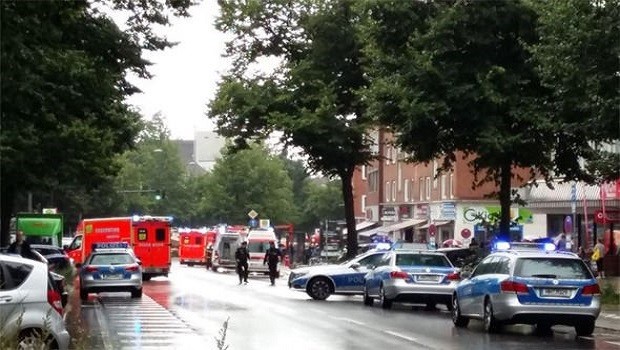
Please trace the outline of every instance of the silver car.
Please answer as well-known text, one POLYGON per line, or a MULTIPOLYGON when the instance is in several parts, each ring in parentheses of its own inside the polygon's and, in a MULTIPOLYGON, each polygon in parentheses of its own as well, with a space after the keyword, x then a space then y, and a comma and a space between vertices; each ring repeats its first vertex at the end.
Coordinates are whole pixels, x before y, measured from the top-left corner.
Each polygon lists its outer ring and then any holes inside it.
POLYGON ((577 335, 583 336, 593 333, 595 321, 600 312, 600 290, 595 278, 584 262, 575 253, 537 250, 509 250, 492 253, 479 263, 470 276, 464 275, 465 279, 458 285, 453 296, 452 320, 456 327, 467 327, 470 318, 483 319, 486 332, 494 332, 499 330, 503 324, 535 324, 540 332, 550 332, 552 326, 560 324, 575 327, 577 335))
POLYGON ((45 263, 19 257, 0 254, 0 317, 0 346, 21 348, 68 349, 71 337, 65 327, 63 316, 64 311, 61 301, 61 296, 55 288, 53 280, 45 263), (43 334, 50 334, 46 339, 40 339, 43 334), (45 346, 41 347, 41 341, 45 341, 45 346), (16 344, 11 344, 13 339, 16 344))
POLYGON ((396 250, 388 253, 379 262, 365 277, 364 292, 364 304, 372 307, 375 297, 379 299, 381 307, 387 309, 391 308, 394 302, 424 303, 430 308, 434 308, 437 303, 445 304, 451 310, 451 296, 460 278, 458 269, 454 267, 444 254, 427 251, 404 251, 396 250))
POLYGON ((87 300, 89 293, 110 292, 130 292, 132 297, 139 298, 142 296, 142 269, 139 261, 132 252, 126 249, 104 249, 94 251, 87 259, 80 269, 80 297, 83 301, 87 300))

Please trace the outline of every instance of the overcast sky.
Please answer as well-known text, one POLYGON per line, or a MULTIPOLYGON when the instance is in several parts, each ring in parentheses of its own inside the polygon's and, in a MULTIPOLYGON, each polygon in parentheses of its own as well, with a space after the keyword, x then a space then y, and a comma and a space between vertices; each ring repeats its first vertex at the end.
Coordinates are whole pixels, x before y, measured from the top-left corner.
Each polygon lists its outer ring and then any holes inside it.
POLYGON ((214 28, 213 24, 219 10, 216 0, 205 0, 190 9, 191 18, 173 19, 171 26, 164 29, 162 33, 171 41, 180 43, 176 46, 163 51, 152 53, 146 52, 145 57, 153 63, 149 70, 154 76, 151 80, 131 79, 143 92, 128 99, 129 103, 139 108, 144 116, 149 118, 160 110, 165 117, 173 139, 194 139, 194 131, 213 130, 213 124, 205 115, 207 103, 215 94, 220 75, 229 67, 229 61, 221 56, 225 49, 225 36, 214 28))

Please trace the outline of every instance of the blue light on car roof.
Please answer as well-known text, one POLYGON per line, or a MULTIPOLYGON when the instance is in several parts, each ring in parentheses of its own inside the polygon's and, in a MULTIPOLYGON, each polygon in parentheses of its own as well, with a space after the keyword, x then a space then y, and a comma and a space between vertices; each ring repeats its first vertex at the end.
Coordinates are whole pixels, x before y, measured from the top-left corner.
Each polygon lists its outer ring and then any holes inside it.
POLYGON ((495 250, 509 250, 510 248, 510 244, 509 242, 499 241, 495 243, 495 250))
POLYGON ((556 248, 555 244, 551 243, 544 243, 544 250, 547 251, 555 251, 556 249, 556 248))

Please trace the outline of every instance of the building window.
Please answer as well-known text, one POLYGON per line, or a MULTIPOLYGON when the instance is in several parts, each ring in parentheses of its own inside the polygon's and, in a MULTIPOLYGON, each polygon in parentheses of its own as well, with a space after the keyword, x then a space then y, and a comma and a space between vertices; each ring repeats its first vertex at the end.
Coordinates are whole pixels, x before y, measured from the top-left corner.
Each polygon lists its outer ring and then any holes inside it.
POLYGON ((396 199, 396 188, 397 190, 396 182, 394 181, 392 181, 392 201, 394 202, 396 199))
POLYGON ((422 201, 424 200, 424 181, 422 177, 420 177, 419 180, 419 200, 422 201))
POLYGON ((385 164, 388 165, 390 164, 391 156, 391 154, 392 150, 390 146, 387 146, 386 149, 385 160, 385 164))
POLYGON ((366 165, 362 165, 361 170, 361 176, 363 180, 366 180, 367 178, 367 169, 366 165))
POLYGON ((430 200, 431 196, 431 181, 430 177, 426 177, 425 194, 426 200, 430 200))
POLYGON ((414 194, 415 188, 415 179, 413 178, 411 179, 410 194, 410 198, 411 202, 414 202, 415 200, 414 194))
POLYGON ((399 193, 402 189, 402 164, 399 162, 397 165, 397 177, 398 187, 398 191, 399 193))
POLYGON ((390 187, 390 183, 388 180, 385 185, 385 201, 388 202, 390 201, 391 190, 390 187))
POLYGON ((409 179, 405 179, 403 180, 404 194, 404 202, 408 202, 410 199, 410 193, 409 195, 410 188, 410 183, 409 179))
POLYGON ((392 163, 395 164, 397 163, 399 150, 397 148, 393 148, 392 155, 392 163))
POLYGON ((437 161, 434 160, 433 163, 433 170, 432 174, 433 180, 433 189, 436 189, 438 185, 438 178, 437 180, 438 175, 437 170, 437 161))
POLYGON ((450 198, 454 198, 454 185, 455 187, 454 180, 454 175, 452 172, 449 177, 450 187, 450 198))
POLYGON ((378 190, 378 172, 377 170, 373 170, 368 173, 368 192, 377 192, 378 190))
POLYGON ((448 190, 447 186, 446 175, 444 174, 445 175, 441 175, 441 197, 442 199, 446 199, 447 198, 448 190))
POLYGON ((365 212, 366 210, 366 200, 367 196, 366 195, 362 195, 361 198, 361 212, 365 212))

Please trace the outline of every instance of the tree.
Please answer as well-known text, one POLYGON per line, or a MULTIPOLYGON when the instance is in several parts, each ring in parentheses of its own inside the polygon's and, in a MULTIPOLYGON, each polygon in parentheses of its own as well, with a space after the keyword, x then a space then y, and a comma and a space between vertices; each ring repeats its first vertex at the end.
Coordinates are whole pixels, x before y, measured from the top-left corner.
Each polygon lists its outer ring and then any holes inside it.
POLYGON ((105 2, 112 7, 130 9, 129 33, 122 32, 110 18, 98 11, 93 2, 80 1, 62 2, 48 1, 40 2, 2 1, 0 6, 1 18, 1 98, 2 108, 0 150, 2 156, 0 220, 0 245, 7 245, 10 218, 14 210, 15 199, 28 191, 51 192, 55 189, 90 192, 119 169, 114 157, 131 146, 138 129, 139 115, 123 102, 125 97, 139 91, 124 78, 129 71, 143 78, 149 78, 147 70, 148 62, 141 57, 143 49, 150 50, 160 49, 171 45, 151 31, 151 24, 166 24, 169 20, 164 13, 170 8, 174 15, 185 15, 189 2, 185 0, 173 1, 164 5, 152 0, 139 2, 118 0, 105 2))
POLYGON ((306 199, 303 208, 303 221, 308 229, 316 228, 325 220, 341 220, 344 216, 343 204, 339 179, 325 182, 314 179, 307 179, 305 185, 306 199))
POLYGON ((292 189, 292 183, 280 158, 272 155, 261 145, 253 145, 248 149, 236 152, 227 152, 216 163, 211 173, 205 174, 196 197, 200 199, 199 210, 211 219, 211 223, 245 224, 249 219, 247 213, 254 210, 259 214, 259 218, 270 219, 272 224, 283 223, 288 223, 295 214, 292 189))
POLYGON ((242 148, 248 139, 267 137, 274 130, 282 133, 281 141, 286 145, 298 146, 307 158, 309 167, 316 172, 340 178, 348 231, 348 253, 352 258, 357 252, 352 186, 351 180, 355 167, 366 163, 373 158, 367 133, 372 121, 365 112, 357 92, 367 84, 360 62, 361 58, 360 45, 355 34, 356 15, 352 10, 352 1, 299 1, 277 0, 266 2, 232 0, 228 1, 220 0, 221 14, 216 23, 217 29, 234 35, 227 48, 227 54, 233 58, 233 69, 220 83, 216 98, 209 105, 209 116, 216 120, 219 134, 234 138, 237 145, 242 148), (273 74, 251 74, 252 64, 266 57, 277 57, 282 64, 273 74))
POLYGON ((617 90, 620 85, 620 62, 617 55, 620 50, 620 0, 596 0, 590 1, 569 0, 545 2, 532 1, 531 5, 535 8, 539 16, 537 29, 541 39, 529 48, 544 86, 553 93, 535 104, 539 113, 556 123, 557 139, 555 162, 568 179, 581 180, 591 183, 620 179, 620 154, 606 151, 601 145, 620 141, 620 131, 618 120, 620 113, 620 95, 617 90), (580 167, 580 160, 586 160, 586 167, 580 167))
POLYGON ((366 9, 369 16, 367 34, 372 65, 370 71, 372 85, 368 92, 370 109, 397 134, 397 141, 406 152, 411 153, 413 161, 426 162, 443 157, 442 171, 450 169, 459 150, 472 157, 470 164, 476 174, 474 187, 487 182, 494 182, 499 185, 498 195, 501 208, 500 231, 502 235, 509 235, 510 209, 512 201, 511 183, 515 167, 532 169, 531 174, 551 179, 553 167, 551 156, 555 143, 556 125, 533 112, 532 106, 542 96, 548 96, 548 90, 542 86, 526 46, 537 43, 536 13, 530 8, 517 1, 460 1, 452 3, 422 2, 404 2, 395 7, 384 1, 371 2, 366 9))

